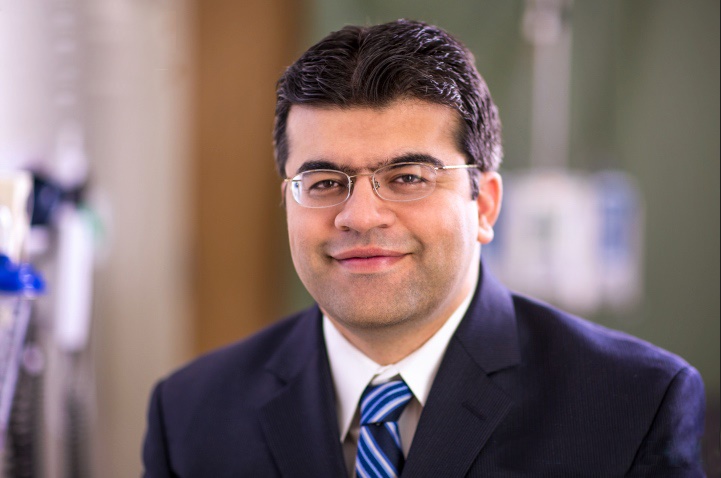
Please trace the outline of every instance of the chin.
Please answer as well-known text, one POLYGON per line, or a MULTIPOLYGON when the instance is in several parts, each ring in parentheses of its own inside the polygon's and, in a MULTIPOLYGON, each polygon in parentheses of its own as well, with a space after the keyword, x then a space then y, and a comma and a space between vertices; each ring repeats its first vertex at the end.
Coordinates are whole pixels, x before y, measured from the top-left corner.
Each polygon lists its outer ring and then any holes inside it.
POLYGON ((381 330, 395 327, 408 321, 407 315, 403 317, 393 316, 363 315, 356 314, 341 316, 329 314, 332 317, 340 317, 335 320, 347 329, 368 331, 375 330, 381 330))
POLYGON ((414 320, 427 314, 426 307, 410 294, 406 293, 406 297, 400 298, 387 290, 385 294, 373 294, 373 298, 354 296, 352 300, 347 300, 348 296, 338 293, 323 302, 318 301, 324 311, 331 317, 346 327, 361 330, 382 329, 397 326, 414 320), (396 300, 379 300, 379 297, 396 297, 396 300))

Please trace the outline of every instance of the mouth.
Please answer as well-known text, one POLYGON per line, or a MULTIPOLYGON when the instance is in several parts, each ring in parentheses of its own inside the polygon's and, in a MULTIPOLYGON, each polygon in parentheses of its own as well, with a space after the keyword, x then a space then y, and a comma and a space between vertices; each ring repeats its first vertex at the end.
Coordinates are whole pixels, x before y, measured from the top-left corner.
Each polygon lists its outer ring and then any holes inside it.
POLYGON ((391 250, 376 248, 359 248, 342 251, 331 255, 332 259, 343 268, 350 272, 357 273, 373 273, 382 272, 388 269, 400 261, 408 255, 407 253, 391 250))

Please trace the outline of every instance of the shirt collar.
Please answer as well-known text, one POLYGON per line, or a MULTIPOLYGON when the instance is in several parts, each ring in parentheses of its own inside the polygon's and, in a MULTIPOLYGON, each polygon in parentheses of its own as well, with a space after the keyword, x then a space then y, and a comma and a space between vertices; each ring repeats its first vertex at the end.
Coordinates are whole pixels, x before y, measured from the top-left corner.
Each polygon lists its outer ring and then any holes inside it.
POLYGON ((382 383, 399 374, 404 380, 417 400, 424 406, 449 341, 466 312, 475 291, 474 286, 469 294, 438 331, 418 349, 395 364, 381 366, 370 359, 348 341, 336 328, 327 316, 323 315, 323 330, 336 396, 336 409, 341 442, 344 440, 349 430, 362 394, 369 383, 382 383))

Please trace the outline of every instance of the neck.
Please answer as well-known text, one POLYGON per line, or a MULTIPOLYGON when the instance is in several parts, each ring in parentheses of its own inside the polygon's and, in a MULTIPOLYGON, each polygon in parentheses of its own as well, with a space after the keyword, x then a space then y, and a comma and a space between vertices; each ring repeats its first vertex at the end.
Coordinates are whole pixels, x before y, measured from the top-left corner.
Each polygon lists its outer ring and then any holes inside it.
POLYGON ((412 330, 403 330, 398 324, 392 327, 368 329, 350 329, 329 316, 329 320, 333 323, 336 328, 348 341, 365 355, 379 365, 387 365, 396 363, 409 355, 419 348, 443 326, 450 316, 442 320, 433 321, 419 328, 415 323, 412 330))

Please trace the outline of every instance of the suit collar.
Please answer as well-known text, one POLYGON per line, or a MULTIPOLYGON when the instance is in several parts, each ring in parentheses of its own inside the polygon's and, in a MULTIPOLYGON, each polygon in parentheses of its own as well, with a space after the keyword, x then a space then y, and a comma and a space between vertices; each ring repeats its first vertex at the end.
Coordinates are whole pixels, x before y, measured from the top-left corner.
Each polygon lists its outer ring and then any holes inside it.
POLYGON ((341 477, 346 475, 335 411, 335 400, 326 351, 322 338, 320 310, 316 306, 302 314, 291 333, 267 364, 267 370, 278 378, 281 384, 277 393, 260 408, 259 417, 267 440, 282 476, 341 477))
POLYGON ((318 354, 325 354, 325 348, 322 337, 321 312, 316 304, 300 313, 291 331, 282 343, 275 350, 266 365, 266 370, 286 383, 292 380, 307 367, 308 361, 318 354))
POLYGON ((493 375, 520 363, 520 351, 512 299, 508 290, 481 267, 481 275, 476 293, 467 313, 450 343, 421 416, 403 473, 404 476, 422 477, 445 476, 464 476, 496 428, 501 423, 512 406, 512 399, 493 379, 493 375))
POLYGON ((509 290, 504 286, 481 264, 478 286, 477 290, 467 312, 456 333, 455 337, 464 348, 470 357, 488 374, 516 365, 520 363, 520 348, 513 300, 509 290))

